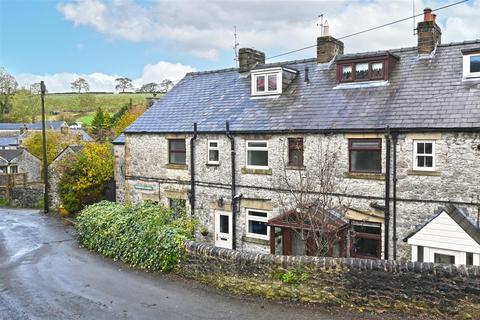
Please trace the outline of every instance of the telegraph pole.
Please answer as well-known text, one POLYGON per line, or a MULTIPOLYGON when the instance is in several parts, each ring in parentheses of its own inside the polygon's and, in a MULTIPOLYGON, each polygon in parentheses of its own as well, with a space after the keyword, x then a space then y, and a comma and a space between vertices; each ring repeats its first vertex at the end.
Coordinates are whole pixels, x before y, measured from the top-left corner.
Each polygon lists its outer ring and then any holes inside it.
POLYGON ((46 89, 45 85, 43 81, 40 82, 41 92, 41 100, 42 122, 42 139, 43 159, 43 163, 44 185, 44 213, 48 213, 49 210, 48 197, 49 190, 48 185, 48 171, 47 156, 46 133, 45 105, 44 98, 45 97, 46 89))

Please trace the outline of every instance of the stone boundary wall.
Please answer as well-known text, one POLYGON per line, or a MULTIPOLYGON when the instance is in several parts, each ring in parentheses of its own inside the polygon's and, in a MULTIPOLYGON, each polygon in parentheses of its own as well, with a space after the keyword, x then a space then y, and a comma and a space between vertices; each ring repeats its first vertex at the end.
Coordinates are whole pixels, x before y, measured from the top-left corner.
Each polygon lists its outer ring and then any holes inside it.
POLYGON ((460 266, 426 263, 344 258, 293 256, 280 256, 268 254, 243 252, 215 247, 210 245, 186 241, 187 254, 178 271, 183 275, 235 293, 259 295, 275 299, 292 299, 301 301, 336 305, 377 312, 388 311, 396 311, 404 313, 423 312, 442 317, 446 314, 475 317, 480 315, 480 266, 460 266))
POLYGON ((44 188, 44 184, 34 184, 23 187, 12 187, 10 194, 10 205, 15 207, 28 208, 36 208, 43 203, 44 188))

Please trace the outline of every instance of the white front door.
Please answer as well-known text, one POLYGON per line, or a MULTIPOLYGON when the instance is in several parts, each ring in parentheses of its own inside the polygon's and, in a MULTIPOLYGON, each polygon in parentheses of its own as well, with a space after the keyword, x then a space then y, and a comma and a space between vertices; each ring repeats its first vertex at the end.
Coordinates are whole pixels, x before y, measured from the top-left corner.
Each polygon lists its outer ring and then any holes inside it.
POLYGON ((225 248, 232 249, 232 213, 224 211, 215 211, 215 246, 225 248))

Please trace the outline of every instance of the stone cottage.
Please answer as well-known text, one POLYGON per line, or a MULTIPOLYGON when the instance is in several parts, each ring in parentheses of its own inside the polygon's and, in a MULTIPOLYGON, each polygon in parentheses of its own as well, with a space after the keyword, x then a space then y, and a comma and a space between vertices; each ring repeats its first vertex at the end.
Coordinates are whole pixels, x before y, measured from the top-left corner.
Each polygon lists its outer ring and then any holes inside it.
POLYGON ((0 149, 0 174, 25 174, 25 181, 22 181, 22 183, 33 183, 41 181, 41 161, 25 149, 19 148, 21 149, 0 149))
POLYGON ((265 53, 251 49, 239 49, 239 68, 189 73, 175 87, 134 122, 115 143, 117 200, 129 202, 152 200, 176 207, 183 206, 209 231, 205 240, 227 248, 289 254, 305 254, 305 240, 290 231, 297 228, 275 218, 285 213, 285 196, 290 202, 296 191, 337 197, 346 210, 341 218, 354 233, 343 248, 331 255, 393 259, 410 258, 410 247, 402 241, 416 226, 432 216, 438 208, 447 204, 458 205, 471 215, 479 207, 480 182, 480 40, 457 43, 441 44, 441 31, 429 9, 418 26, 418 45, 414 47, 361 53, 344 54, 344 43, 329 35, 317 38, 317 57, 312 59, 265 63, 265 53), (334 181, 334 189, 323 190, 316 188, 326 183, 317 180, 330 174, 327 181, 334 181), (313 182, 303 191, 298 179, 306 176, 313 177, 313 182), (322 170, 322 164, 331 163, 327 170, 322 170))

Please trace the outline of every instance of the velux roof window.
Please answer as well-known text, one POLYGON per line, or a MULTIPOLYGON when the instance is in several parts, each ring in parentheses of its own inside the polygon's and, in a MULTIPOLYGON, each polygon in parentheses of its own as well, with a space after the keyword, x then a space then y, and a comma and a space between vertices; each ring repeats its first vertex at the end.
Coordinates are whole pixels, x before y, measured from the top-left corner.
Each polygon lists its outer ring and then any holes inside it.
POLYGON ((388 80, 390 73, 399 57, 397 57, 387 52, 385 53, 378 54, 371 56, 364 56, 346 55, 337 59, 337 78, 338 82, 355 82, 379 80, 388 80))

